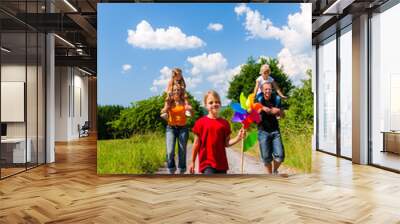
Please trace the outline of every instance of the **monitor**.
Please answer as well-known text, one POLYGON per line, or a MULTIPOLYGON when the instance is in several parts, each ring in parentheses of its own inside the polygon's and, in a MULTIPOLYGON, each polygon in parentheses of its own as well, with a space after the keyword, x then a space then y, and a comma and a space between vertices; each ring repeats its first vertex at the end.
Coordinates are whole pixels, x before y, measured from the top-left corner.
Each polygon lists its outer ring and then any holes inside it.
POLYGON ((7 124, 5 123, 1 123, 1 136, 7 136, 7 124))

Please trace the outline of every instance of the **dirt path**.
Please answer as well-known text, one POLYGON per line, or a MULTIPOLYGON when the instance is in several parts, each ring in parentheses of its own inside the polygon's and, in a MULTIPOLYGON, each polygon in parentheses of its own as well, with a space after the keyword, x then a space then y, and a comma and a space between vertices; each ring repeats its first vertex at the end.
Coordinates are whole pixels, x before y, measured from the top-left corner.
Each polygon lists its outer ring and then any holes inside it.
MULTIPOLYGON (((244 154, 244 170, 243 174, 265 174, 264 167, 259 158, 255 158, 251 156, 244 154)), ((226 150, 229 167, 228 174, 241 174, 241 153, 237 151, 230 148, 227 148, 226 150)), ((189 169, 191 159, 192 151, 192 146, 188 144, 187 151, 187 168, 189 169)), ((279 173, 293 174, 296 172, 283 166, 279 167, 279 173)), ((156 174, 168 174, 166 166, 159 170, 156 174)), ((198 170, 198 158, 196 161, 196 175, 198 170)), ((178 159, 176 154, 176 164, 178 164, 178 159)))

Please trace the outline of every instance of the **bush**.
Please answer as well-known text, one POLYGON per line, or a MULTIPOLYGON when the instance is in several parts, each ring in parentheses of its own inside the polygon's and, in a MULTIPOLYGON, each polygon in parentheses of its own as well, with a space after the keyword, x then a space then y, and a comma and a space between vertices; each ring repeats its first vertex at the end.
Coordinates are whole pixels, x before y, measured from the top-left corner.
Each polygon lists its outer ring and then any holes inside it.
POLYGON ((305 131, 312 132, 312 128, 309 130, 304 130, 313 126, 313 95, 311 85, 311 70, 307 70, 308 79, 302 81, 303 85, 294 89, 288 101, 289 105, 289 109, 285 113, 286 116, 282 123, 284 126, 296 131, 300 133, 305 131))
POLYGON ((284 144, 287 156, 286 164, 292 167, 296 167, 306 172, 311 172, 311 140, 313 132, 313 95, 311 87, 311 71, 307 70, 308 79, 302 81, 303 85, 294 89, 288 101, 289 105, 289 109, 285 113, 286 117, 280 121, 281 131, 284 144))
POLYGON ((120 113, 124 108, 123 106, 117 105, 109 105, 103 106, 99 105, 97 108, 97 121, 98 139, 107 139, 116 138, 115 134, 116 130, 113 129, 110 122, 114 121, 114 120, 118 119, 120 113))
MULTIPOLYGON (((139 134, 153 132, 164 132, 167 122, 160 117, 160 112, 164 105, 165 100, 165 94, 161 96, 154 96, 147 99, 135 102, 130 105, 132 106, 121 111, 120 117, 112 122, 111 122, 113 130, 116 130, 116 136, 119 138, 127 138, 134 134, 139 134)), ((189 93, 189 102, 193 108, 194 112, 194 116, 188 119, 187 123, 189 127, 192 127, 195 121, 198 117, 202 115, 199 102, 194 99, 189 93)))

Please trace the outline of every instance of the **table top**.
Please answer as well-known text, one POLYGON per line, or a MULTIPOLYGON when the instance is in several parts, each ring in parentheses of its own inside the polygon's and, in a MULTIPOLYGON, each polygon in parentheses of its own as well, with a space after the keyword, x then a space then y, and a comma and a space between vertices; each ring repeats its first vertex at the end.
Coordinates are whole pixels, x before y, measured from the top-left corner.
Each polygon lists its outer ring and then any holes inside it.
POLYGON ((385 133, 392 134, 396 134, 400 135, 400 131, 396 130, 397 131, 393 130, 389 130, 391 131, 381 131, 381 133, 387 134, 385 133))
MULTIPOLYGON (((1 139, 1 143, 16 143, 25 142, 25 138, 4 138, 6 139, 1 139)), ((28 138, 28 143, 30 140, 30 138, 28 138)))

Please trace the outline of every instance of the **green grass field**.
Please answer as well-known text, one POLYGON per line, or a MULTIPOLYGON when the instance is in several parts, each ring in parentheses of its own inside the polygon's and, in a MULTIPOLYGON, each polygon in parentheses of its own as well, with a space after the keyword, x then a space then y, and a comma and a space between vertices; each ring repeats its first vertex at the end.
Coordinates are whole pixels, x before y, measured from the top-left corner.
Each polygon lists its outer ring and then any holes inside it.
MULTIPOLYGON (((288 130, 282 129, 281 134, 285 152, 285 160, 283 164, 285 166, 293 168, 301 172, 311 172, 312 158, 311 152, 312 148, 311 143, 311 132, 307 131, 301 133, 297 132, 293 132, 288 130)), ((260 158, 258 141, 253 147, 245 153, 253 157, 260 158)), ((240 144, 234 146, 235 150, 240 150, 240 144)), ((232 137, 237 136, 234 134, 232 134, 232 137)))
POLYGON ((283 142, 285 150, 286 158, 284 164, 291 167, 298 169, 304 172, 311 172, 312 160, 312 137, 311 133, 306 132, 300 133, 290 132, 283 130, 282 133, 283 142))
POLYGON ((150 174, 156 172, 160 167, 164 165, 165 157, 165 138, 163 134, 146 134, 144 135, 137 135, 127 139, 105 140, 101 140, 97 141, 97 170, 98 174, 150 174))
MULTIPOLYGON (((154 134, 137 135, 127 139, 105 140, 97 141, 97 170, 99 174, 151 174, 155 172, 164 165, 165 159, 165 134, 158 133, 154 134)), ((301 133, 288 130, 282 128, 282 136, 286 157, 283 165, 296 169, 300 172, 311 172, 311 131, 305 131, 301 133)), ((259 159, 259 148, 258 143, 246 153, 259 159)), ((240 144, 237 144, 233 147, 237 150, 240 150, 240 144)), ((232 133, 232 138, 236 135, 232 133)))

